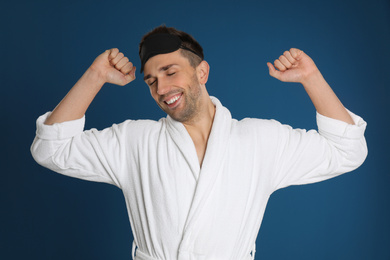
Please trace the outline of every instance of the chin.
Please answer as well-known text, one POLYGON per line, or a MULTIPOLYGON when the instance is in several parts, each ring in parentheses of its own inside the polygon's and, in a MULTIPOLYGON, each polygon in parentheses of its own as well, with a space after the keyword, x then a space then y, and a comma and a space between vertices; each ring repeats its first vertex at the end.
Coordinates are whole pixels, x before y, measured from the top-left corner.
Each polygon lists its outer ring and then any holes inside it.
POLYGON ((195 111, 184 111, 184 113, 173 113, 169 114, 171 118, 172 118, 177 121, 183 123, 188 122, 195 118, 195 114, 197 114, 193 112, 195 111))

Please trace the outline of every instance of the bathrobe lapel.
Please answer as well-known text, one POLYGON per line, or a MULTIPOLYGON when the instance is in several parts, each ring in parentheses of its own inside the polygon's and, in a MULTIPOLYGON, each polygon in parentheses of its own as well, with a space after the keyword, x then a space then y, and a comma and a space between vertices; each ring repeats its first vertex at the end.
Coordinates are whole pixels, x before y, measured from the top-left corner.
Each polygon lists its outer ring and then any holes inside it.
POLYGON ((189 259, 191 253, 189 249, 192 241, 197 238, 191 237, 192 231, 197 228, 196 225, 202 217, 207 218, 207 212, 202 211, 203 207, 213 191, 213 187, 219 174, 221 174, 221 165, 223 165, 226 157, 227 147, 229 140, 231 125, 231 114, 226 108, 222 106, 218 99, 212 97, 212 101, 216 107, 216 113, 209 138, 205 155, 202 167, 200 169, 195 147, 190 136, 181 123, 178 123, 184 128, 185 132, 171 119, 172 125, 177 129, 171 133, 176 134, 172 137, 190 165, 198 182, 189 213, 187 218, 179 251, 180 251, 179 259, 189 259))
POLYGON ((180 151, 187 162, 195 179, 198 180, 200 171, 200 167, 195 146, 190 136, 182 123, 176 121, 169 116, 167 116, 167 128, 170 135, 172 139, 180 151))

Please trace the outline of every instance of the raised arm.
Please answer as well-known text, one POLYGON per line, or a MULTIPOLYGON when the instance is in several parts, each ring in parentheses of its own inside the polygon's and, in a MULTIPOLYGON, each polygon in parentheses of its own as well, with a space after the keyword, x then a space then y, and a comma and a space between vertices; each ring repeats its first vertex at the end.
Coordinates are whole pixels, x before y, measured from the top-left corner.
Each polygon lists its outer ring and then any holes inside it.
POLYGON ((288 51, 285 51, 278 59, 274 61, 274 65, 267 63, 270 75, 284 82, 294 82, 301 83, 304 87, 315 107, 318 113, 327 117, 340 120, 350 124, 354 124, 354 122, 341 102, 326 81, 311 58, 301 50, 293 48, 288 51))
POLYGON ((82 117, 97 94, 105 83, 110 83, 123 86, 129 83, 135 79, 135 71, 136 69, 126 56, 116 48, 107 50, 96 58, 92 64, 64 98, 57 106, 43 124, 49 125, 77 119, 82 117))

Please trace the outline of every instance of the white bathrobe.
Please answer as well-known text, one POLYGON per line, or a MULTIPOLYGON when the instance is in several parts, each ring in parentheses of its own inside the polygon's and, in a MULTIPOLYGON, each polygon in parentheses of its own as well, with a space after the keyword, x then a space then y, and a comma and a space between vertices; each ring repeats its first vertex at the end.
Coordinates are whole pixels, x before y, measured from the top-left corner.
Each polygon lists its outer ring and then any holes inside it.
POLYGON ((94 129, 83 132, 85 118, 49 126, 42 124, 50 112, 38 118, 36 137, 31 148, 33 156, 38 163, 62 174, 91 181, 111 183, 123 190, 137 251, 135 259, 140 260, 168 259, 193 260, 207 259, 236 260, 252 259, 251 253, 260 227, 268 199, 275 190, 291 185, 311 183, 321 181, 355 169, 363 163, 368 152, 364 136, 366 124, 363 119, 349 112, 356 125, 352 125, 317 114, 318 132, 293 129, 274 120, 246 119, 239 121, 231 118, 231 114, 216 98, 212 97, 216 112, 202 167, 200 167, 195 147, 190 136, 183 125, 168 116, 157 121, 147 120, 129 120, 101 131, 94 129))

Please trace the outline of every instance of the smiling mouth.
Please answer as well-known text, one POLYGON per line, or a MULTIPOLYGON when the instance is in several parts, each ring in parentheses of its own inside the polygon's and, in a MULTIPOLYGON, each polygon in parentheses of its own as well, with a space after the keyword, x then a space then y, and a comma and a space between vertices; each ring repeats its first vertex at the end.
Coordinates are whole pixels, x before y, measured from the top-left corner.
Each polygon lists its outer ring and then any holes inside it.
POLYGON ((182 97, 182 93, 178 94, 174 96, 168 100, 164 101, 169 107, 174 107, 179 99, 182 97))

